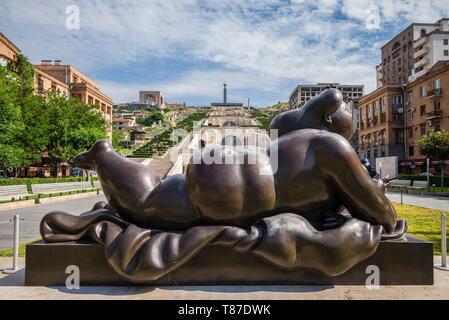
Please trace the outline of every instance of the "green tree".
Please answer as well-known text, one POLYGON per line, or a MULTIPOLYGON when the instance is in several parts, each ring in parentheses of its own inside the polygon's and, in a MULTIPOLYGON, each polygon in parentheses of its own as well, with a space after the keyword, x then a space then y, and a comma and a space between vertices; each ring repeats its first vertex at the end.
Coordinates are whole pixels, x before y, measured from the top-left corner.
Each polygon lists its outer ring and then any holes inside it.
POLYGON ((61 162, 69 160, 78 153, 84 151, 92 146, 93 143, 97 140, 106 138, 106 122, 95 106, 83 103, 74 98, 68 98, 62 95, 55 93, 50 93, 47 98, 47 108, 49 113, 50 125, 49 143, 47 145, 47 150, 53 164, 56 165, 61 162))
POLYGON ((0 168, 6 169, 11 167, 15 169, 28 166, 33 162, 39 162, 44 151, 48 151, 52 163, 56 165, 71 158, 76 154, 89 148, 96 140, 106 138, 106 122, 97 108, 61 94, 50 90, 45 96, 36 96, 34 91, 35 79, 34 67, 25 56, 19 55, 16 61, 9 63, 6 67, 0 66, 0 168))
POLYGON ((137 117, 136 119, 136 123, 140 125, 145 125, 145 122, 146 118, 144 117, 137 117))
POLYGON ((150 111, 148 115, 143 122, 143 125, 150 126, 153 124, 160 122, 158 121, 163 121, 164 117, 164 116, 160 111, 152 110, 154 111, 150 111))
POLYGON ((3 169, 11 167, 15 169, 27 166, 32 162, 39 159, 40 155, 36 148, 36 143, 35 138, 39 138, 45 135, 40 136, 35 133, 40 127, 35 122, 43 112, 40 110, 42 106, 40 97, 34 96, 34 67, 30 64, 25 56, 19 55, 16 62, 10 63, 6 67, 0 66, 0 147, 1 151, 0 158, 0 165, 3 169), (32 108, 36 111, 34 116, 30 116, 32 108))
POLYGON ((441 187, 443 187, 444 165, 444 159, 449 156, 449 132, 442 130, 440 131, 431 131, 426 135, 422 137, 417 143, 419 147, 421 152, 426 155, 426 156, 435 160, 441 160, 441 187))
POLYGON ((118 149, 121 147, 121 143, 124 139, 125 141, 125 134, 122 132, 115 130, 113 130, 112 133, 112 144, 114 148, 114 149, 118 149))

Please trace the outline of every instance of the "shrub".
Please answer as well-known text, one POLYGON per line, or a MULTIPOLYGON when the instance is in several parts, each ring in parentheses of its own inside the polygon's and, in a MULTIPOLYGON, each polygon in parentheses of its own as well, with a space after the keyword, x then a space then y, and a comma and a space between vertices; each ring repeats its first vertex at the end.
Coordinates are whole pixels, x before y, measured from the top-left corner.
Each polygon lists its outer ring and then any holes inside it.
POLYGON ((55 183, 70 182, 78 182, 83 181, 83 177, 67 177, 65 178, 16 178, 4 179, 0 180, 0 186, 15 185, 27 185, 28 191, 31 192, 31 184, 55 183))
MULTIPOLYGON (((427 181, 427 177, 426 176, 414 175, 407 175, 401 174, 398 179, 405 180, 412 180, 423 181, 427 181)), ((429 183, 430 181, 430 186, 435 185, 436 187, 440 187, 441 185, 441 176, 436 175, 434 176, 430 176, 429 183)), ((443 179, 443 186, 445 187, 449 187, 449 177, 445 176, 443 179)))

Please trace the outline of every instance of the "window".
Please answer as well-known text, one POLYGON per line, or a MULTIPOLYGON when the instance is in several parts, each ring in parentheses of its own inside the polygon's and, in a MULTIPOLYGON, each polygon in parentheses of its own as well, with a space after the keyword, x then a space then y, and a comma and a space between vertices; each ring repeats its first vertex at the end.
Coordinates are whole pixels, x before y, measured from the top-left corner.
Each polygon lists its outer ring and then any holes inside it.
POLYGON ((386 112, 386 106, 387 100, 386 102, 386 97, 382 97, 381 100, 381 111, 382 113, 386 112))
POLYGON ((421 124, 420 127, 421 135, 426 135, 426 124, 424 123, 425 124, 421 124))
POLYGON ((395 129, 394 132, 394 138, 395 144, 403 144, 404 142, 404 131, 400 129, 395 129))
POLYGON ((435 101, 434 102, 434 111, 436 112, 440 111, 440 102, 441 101, 437 100, 435 101))
POLYGON ((449 56, 449 50, 444 50, 444 56, 449 56))
POLYGON ((407 115, 407 120, 409 121, 413 119, 413 111, 412 110, 408 110, 407 115))
POLYGON ((444 45, 448 45, 449 43, 449 39, 444 39, 443 42, 444 45))
POLYGON ((414 156, 414 146, 409 146, 409 156, 414 156))
POLYGON ((434 131, 440 131, 440 124, 438 123, 439 124, 435 124, 434 129, 434 131))
POLYGON ((378 112, 378 101, 374 101, 373 106, 375 116, 378 112))
POLYGON ((426 107, 425 105, 421 105, 420 108, 420 116, 424 116, 426 112, 425 109, 426 111, 426 107))
POLYGON ((415 128, 412 127, 408 128, 408 136, 409 138, 413 138, 413 133, 414 129, 415 128))
POLYGON ((413 99, 413 93, 414 92, 410 91, 407 93, 407 97, 406 95, 407 102, 411 103, 413 99))
POLYGON ((435 79, 434 82, 434 89, 440 89, 441 87, 441 83, 440 79, 435 79))
POLYGON ((377 158, 378 156, 378 150, 376 149, 374 149, 374 158, 377 158))
POLYGON ((420 85, 419 92, 420 97, 422 97, 426 96, 426 90, 424 85, 422 85, 421 87, 420 85))

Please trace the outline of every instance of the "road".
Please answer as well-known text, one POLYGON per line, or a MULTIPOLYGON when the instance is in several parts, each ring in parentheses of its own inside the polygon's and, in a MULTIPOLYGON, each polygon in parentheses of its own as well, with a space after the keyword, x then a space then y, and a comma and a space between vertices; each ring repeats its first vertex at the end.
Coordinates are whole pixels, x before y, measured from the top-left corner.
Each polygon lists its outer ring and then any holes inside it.
MULTIPOLYGON (((403 194, 403 204, 413 205, 423 207, 434 209, 441 210, 449 211, 449 198, 445 197, 439 197, 423 195, 403 194)), ((401 197, 400 193, 387 193, 388 198, 392 201, 397 203, 401 203, 401 197)))
POLYGON ((56 203, 45 204, 28 207, 9 210, 4 211, 0 211, 0 250, 12 247, 13 222, 3 223, 4 222, 10 220, 18 213, 24 221, 20 221, 20 230, 19 235, 21 243, 30 241, 40 237, 39 229, 39 225, 42 218, 47 212, 58 210, 64 211, 76 215, 82 214, 80 213, 90 210, 97 201, 105 200, 103 195, 77 199, 56 203))

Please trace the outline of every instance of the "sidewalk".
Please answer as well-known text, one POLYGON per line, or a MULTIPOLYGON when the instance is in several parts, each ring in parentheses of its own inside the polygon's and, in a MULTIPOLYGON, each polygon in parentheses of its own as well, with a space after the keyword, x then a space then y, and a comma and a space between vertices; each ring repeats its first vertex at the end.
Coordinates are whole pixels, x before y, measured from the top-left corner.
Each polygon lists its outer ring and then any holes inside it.
MULTIPOLYGON (((144 300, 163 299, 190 299, 199 300, 222 299, 236 300, 281 299, 307 300, 312 299, 324 300, 331 299, 345 300, 362 299, 382 299, 386 300, 403 299, 449 299, 449 272, 435 269, 435 284, 431 286, 384 286, 377 289, 369 289, 363 286, 236 286, 209 286, 167 287, 136 286, 122 287, 82 287, 78 290, 69 290, 64 287, 23 287, 24 277, 24 268, 12 275, 5 275, 0 273, 0 299, 54 299, 58 300, 69 299, 97 300, 102 299, 140 299, 144 300)), ((12 259, 0 258, 0 269, 6 265, 10 265, 12 259)), ((435 262, 440 262, 438 257, 435 262)))
MULTIPOLYGON (((445 197, 441 197, 425 195, 405 194, 405 192, 402 196, 403 200, 403 204, 411 205, 429 208, 433 209, 449 211, 449 198, 445 197)), ((401 194, 399 193, 387 192, 386 194, 389 199, 393 202, 400 203, 401 201, 401 194)))

